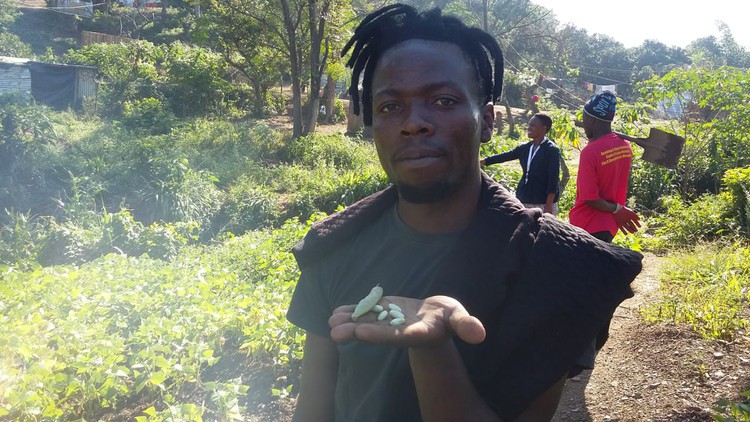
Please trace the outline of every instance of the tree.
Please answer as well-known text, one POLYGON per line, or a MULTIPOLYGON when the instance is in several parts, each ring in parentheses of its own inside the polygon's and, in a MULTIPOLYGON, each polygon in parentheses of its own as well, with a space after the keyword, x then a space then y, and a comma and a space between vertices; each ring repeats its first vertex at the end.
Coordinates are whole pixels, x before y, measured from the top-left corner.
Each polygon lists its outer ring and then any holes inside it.
MULTIPOLYGON (((337 0, 282 0, 275 2, 264 0, 212 0, 211 9, 220 23, 216 28, 217 34, 225 40, 225 46, 243 57, 245 63, 251 63, 258 50, 249 48, 251 44, 264 47, 272 51, 280 51, 284 53, 286 60, 292 87, 292 105, 293 137, 298 137, 314 131, 317 119, 321 76, 325 71, 328 56, 331 46, 329 33, 338 26, 328 24, 340 15, 339 10, 348 10, 350 4, 337 0), (305 86, 309 87, 306 107, 303 107, 303 90, 305 86), (233 35, 229 27, 239 31, 239 35, 233 35), (254 29, 251 31, 241 31, 242 26, 254 29), (246 49, 235 48, 240 45, 245 45, 246 49)), ((227 50, 226 54, 233 52, 227 50)))
POLYGON ((724 65, 741 68, 750 68, 750 52, 736 42, 729 27, 724 22, 719 22, 718 27, 722 35, 720 39, 713 36, 704 37, 696 40, 689 44, 686 50, 692 60, 694 65, 706 68, 715 69, 724 65))
POLYGON ((714 70, 709 70, 698 68, 686 69, 676 69, 661 78, 647 81, 641 85, 640 92, 644 101, 651 104, 680 101, 685 113, 673 130, 683 133, 687 141, 677 172, 681 195, 687 199, 693 199, 705 192, 717 193, 724 174, 728 169, 750 165, 750 92, 746 88, 750 83, 750 73, 727 65, 714 70))

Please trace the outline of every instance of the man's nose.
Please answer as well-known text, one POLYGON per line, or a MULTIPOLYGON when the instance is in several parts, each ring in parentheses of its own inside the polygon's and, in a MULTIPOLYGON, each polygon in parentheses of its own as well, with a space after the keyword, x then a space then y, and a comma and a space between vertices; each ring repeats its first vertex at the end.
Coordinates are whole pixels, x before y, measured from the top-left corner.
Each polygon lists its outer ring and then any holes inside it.
POLYGON ((428 135, 434 133, 434 125, 432 124, 426 107, 418 105, 412 105, 407 110, 402 125, 401 134, 405 136, 424 135, 428 135))

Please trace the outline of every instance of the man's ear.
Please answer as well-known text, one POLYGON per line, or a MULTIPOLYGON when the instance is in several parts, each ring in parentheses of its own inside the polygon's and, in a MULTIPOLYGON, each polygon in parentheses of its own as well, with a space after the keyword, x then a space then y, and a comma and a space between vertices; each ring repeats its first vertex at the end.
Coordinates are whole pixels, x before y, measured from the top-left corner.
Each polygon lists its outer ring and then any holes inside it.
POLYGON ((494 121, 495 117, 494 106, 492 103, 488 103, 483 107, 482 112, 482 121, 481 142, 485 143, 490 141, 494 128, 494 121))

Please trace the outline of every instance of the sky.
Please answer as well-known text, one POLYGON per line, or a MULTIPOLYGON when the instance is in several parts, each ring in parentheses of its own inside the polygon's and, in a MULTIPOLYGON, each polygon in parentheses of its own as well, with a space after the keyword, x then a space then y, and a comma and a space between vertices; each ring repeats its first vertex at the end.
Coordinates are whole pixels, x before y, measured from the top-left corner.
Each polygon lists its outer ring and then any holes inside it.
POLYGON ((716 23, 721 20, 728 25, 736 42, 750 51, 750 24, 746 21, 750 15, 750 2, 744 0, 633 0, 602 2, 595 2, 583 0, 531 0, 532 3, 540 5, 552 10, 561 24, 570 23, 579 28, 586 29, 590 35, 596 33, 608 35, 629 48, 639 46, 647 39, 657 40, 669 46, 685 47, 696 39, 712 35, 720 38, 721 34, 716 23))

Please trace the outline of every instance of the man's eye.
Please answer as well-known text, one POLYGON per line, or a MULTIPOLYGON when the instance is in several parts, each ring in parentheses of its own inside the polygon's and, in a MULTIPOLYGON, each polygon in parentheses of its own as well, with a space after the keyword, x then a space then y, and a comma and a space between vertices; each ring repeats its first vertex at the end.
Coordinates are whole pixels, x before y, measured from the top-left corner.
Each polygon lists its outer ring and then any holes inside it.
POLYGON ((457 102, 455 99, 447 97, 442 97, 438 99, 434 102, 438 105, 443 106, 451 106, 456 104, 457 102))
POLYGON ((378 108, 378 112, 383 113, 388 113, 396 111, 398 108, 397 104, 391 103, 387 103, 383 105, 382 105, 378 108))

